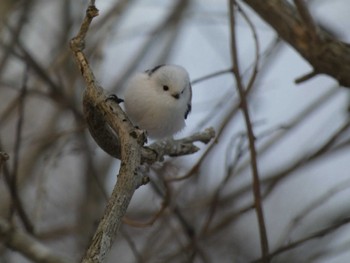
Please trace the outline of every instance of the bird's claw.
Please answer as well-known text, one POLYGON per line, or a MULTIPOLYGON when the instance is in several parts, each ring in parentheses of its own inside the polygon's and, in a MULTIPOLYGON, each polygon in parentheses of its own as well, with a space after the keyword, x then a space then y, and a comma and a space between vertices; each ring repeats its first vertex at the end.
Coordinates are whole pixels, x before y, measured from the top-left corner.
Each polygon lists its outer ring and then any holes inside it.
POLYGON ((107 100, 111 100, 119 104, 123 102, 124 102, 124 100, 120 98, 116 95, 114 94, 109 95, 106 99, 107 102, 107 100))

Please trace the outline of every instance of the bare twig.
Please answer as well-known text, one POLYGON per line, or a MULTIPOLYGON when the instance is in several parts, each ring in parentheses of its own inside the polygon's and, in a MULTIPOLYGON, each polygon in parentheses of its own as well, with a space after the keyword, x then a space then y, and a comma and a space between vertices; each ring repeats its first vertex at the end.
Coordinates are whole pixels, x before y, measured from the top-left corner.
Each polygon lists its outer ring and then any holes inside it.
MULTIPOLYGON (((334 145, 337 140, 340 136, 346 129, 343 127, 348 127, 350 123, 346 122, 339 130, 336 134, 332 136, 322 145, 311 153, 304 154, 297 160, 291 164, 287 167, 285 167, 280 171, 268 176, 262 181, 263 185, 267 188, 263 195, 263 198, 266 198, 281 182, 298 169, 302 168, 306 165, 310 165, 311 162, 319 159, 317 158, 324 158, 332 153, 336 153, 340 150, 349 145, 349 141, 346 141, 336 147, 334 145), (331 145, 333 147, 331 150, 331 145)), ((243 208, 239 211, 225 217, 221 219, 221 221, 210 230, 211 233, 215 233, 229 222, 231 222, 244 212, 246 212, 255 207, 249 204, 243 208)), ((250 190, 250 186, 245 186, 240 189, 240 191, 230 195, 227 198, 231 200, 235 200, 250 190)), ((220 205, 224 205, 227 201, 222 200, 220 205)))
MULTIPOLYGON (((200 166, 205 159, 213 150, 216 143, 211 143, 205 150, 202 155, 196 163, 185 175, 179 176, 175 178, 170 178, 166 180, 173 181, 180 181, 188 178, 192 176, 196 172, 197 172, 200 166)), ((234 103, 229 110, 222 119, 221 123, 217 129, 216 127, 216 140, 220 141, 220 138, 228 124, 233 118, 239 107, 239 103, 234 103)), ((270 57, 280 42, 278 38, 273 41, 269 47, 264 50, 263 54, 264 60, 263 64, 270 64, 270 57)), ((250 79, 249 84, 246 91, 246 96, 252 91, 253 85, 253 81, 258 75, 254 73, 257 72, 258 60, 260 60, 260 55, 256 55, 256 59, 251 66, 253 68, 253 73, 250 79)), ((208 119, 212 119, 217 115, 216 110, 221 107, 222 101, 221 100, 208 119)), ((205 78, 207 80, 207 76, 204 76, 195 81, 197 82, 205 78)), ((210 77, 216 76, 216 72, 212 74, 208 75, 210 77)), ((221 73, 225 74, 224 71, 220 71, 219 74, 221 73)), ((256 42, 256 48, 258 48, 258 44, 256 42)), ((254 31, 253 34, 254 37, 254 31)))
MULTIPOLYGON (((239 63, 238 58, 236 41, 235 22, 235 14, 234 10, 235 0, 229 0, 229 15, 230 19, 231 39, 231 52, 233 68, 233 74, 236 80, 237 87, 240 97, 241 103, 240 107, 242 111, 244 118, 247 130, 250 152, 250 157, 253 181, 254 204, 257 216, 259 226, 260 236, 260 242, 262 255, 263 259, 267 256, 269 252, 269 248, 267 235, 265 221, 263 212, 261 195, 260 188, 260 182, 258 169, 257 162, 257 155, 255 147, 255 136, 252 127, 246 97, 246 93, 242 81, 239 68, 239 63)), ((267 259, 262 262, 269 262, 267 259)))
POLYGON ((225 74, 230 73, 232 72, 232 68, 227 69, 221 70, 220 70, 207 75, 203 76, 192 81, 191 82, 192 86, 193 85, 206 80, 209 79, 225 74))
POLYGON ((21 91, 19 95, 18 108, 18 120, 16 128, 16 137, 14 149, 13 167, 10 186, 12 195, 17 200, 13 202, 14 207, 18 212, 18 214, 26 229, 29 233, 33 233, 34 229, 32 224, 26 212, 25 211, 18 192, 18 177, 19 159, 21 143, 22 142, 21 137, 22 130, 24 118, 24 106, 27 89, 28 67, 26 67, 23 80, 21 91))
POLYGON ((144 227, 148 226, 153 225, 156 220, 160 218, 160 217, 166 209, 169 206, 171 197, 169 189, 167 187, 167 191, 162 191, 162 187, 158 186, 158 183, 154 181, 156 180, 151 180, 150 183, 155 192, 163 199, 162 202, 160 209, 149 219, 145 222, 137 222, 128 218, 126 219, 125 217, 124 222, 127 224, 134 227, 144 227))
MULTIPOLYGON (((287 251, 295 248, 307 242, 312 240, 321 238, 348 224, 350 223, 350 218, 345 218, 339 221, 340 222, 318 231, 297 241, 291 242, 287 245, 279 248, 274 251, 268 255, 268 258, 272 259, 271 258, 287 251)), ((264 262, 260 259, 250 262, 253 263, 264 262)))
POLYGON ((241 158, 243 154, 243 150, 242 148, 246 138, 247 137, 242 134, 238 134, 238 135, 234 137, 231 141, 230 145, 232 145, 234 141, 238 140, 237 153, 234 158, 228 166, 227 169, 226 174, 224 178, 215 190, 213 194, 213 195, 209 209, 208 214, 201 230, 200 235, 205 235, 208 230, 211 223, 217 210, 219 202, 220 197, 225 186, 228 185, 229 180, 233 177, 233 171, 241 158))
POLYGON ((295 78, 295 83, 298 84, 299 84, 308 80, 309 80, 317 75, 317 72, 313 71, 310 72, 302 76, 297 78, 296 80, 295 78))
MULTIPOLYGON (((3 172, 6 185, 8 187, 13 204, 14 211, 18 212, 18 215, 26 230, 30 233, 34 233, 33 226, 25 210, 18 191, 17 181, 17 177, 19 162, 19 154, 21 143, 21 134, 23 121, 24 109, 24 99, 27 89, 26 85, 27 85, 26 80, 28 72, 24 72, 24 79, 22 85, 21 91, 16 101, 18 105, 19 113, 19 117, 17 122, 16 133, 16 137, 14 151, 13 170, 11 173, 8 164, 4 162, 3 172)), ((0 148, 2 147, 0 141, 0 148)))
POLYGON ((328 201, 335 196, 340 194, 340 193, 344 191, 349 190, 350 185, 350 181, 349 180, 345 180, 331 188, 325 193, 320 196, 319 197, 308 204, 305 204, 305 207, 295 216, 294 216, 289 225, 285 230, 280 239, 279 244, 284 244, 290 240, 291 240, 291 236, 293 231, 300 225, 301 225, 302 220, 304 219, 313 212, 313 211, 322 206, 328 201))
MULTIPOLYGON (((0 76, 6 71, 2 69, 4 69, 6 65, 9 61, 10 56, 16 44, 20 38, 20 35, 25 25, 27 20, 30 13, 30 9, 32 8, 33 4, 32 5, 32 0, 28 0, 28 1, 23 2, 23 6, 16 26, 11 30, 11 38, 9 42, 5 46, 0 59, 0 76)), ((6 24, 9 29, 10 27, 10 23, 6 21, 5 24, 6 24)), ((3 21, 2 22, 3 16, 0 20, 0 27, 3 21)), ((2 42, 4 41, 0 41, 1 44, 6 44, 2 42)))

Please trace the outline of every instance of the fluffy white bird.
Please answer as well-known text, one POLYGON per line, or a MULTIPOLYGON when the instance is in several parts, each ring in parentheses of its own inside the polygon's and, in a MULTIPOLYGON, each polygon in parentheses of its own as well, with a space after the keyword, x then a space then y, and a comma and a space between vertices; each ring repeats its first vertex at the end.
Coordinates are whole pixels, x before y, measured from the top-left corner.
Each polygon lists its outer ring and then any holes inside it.
POLYGON ((176 133, 184 128, 186 119, 191 110, 191 103, 192 93, 189 74, 183 67, 175 65, 161 65, 141 73, 137 73, 130 79, 125 92, 125 109, 132 122, 140 128, 146 130, 149 137, 157 139, 169 137, 176 133))

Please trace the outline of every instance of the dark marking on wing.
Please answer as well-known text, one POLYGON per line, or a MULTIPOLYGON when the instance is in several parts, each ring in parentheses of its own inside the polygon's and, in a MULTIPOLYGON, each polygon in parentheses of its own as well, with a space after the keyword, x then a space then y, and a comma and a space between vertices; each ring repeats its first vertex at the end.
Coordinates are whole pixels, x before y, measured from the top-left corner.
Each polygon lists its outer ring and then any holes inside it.
POLYGON ((191 110, 191 104, 187 104, 187 109, 185 113, 184 118, 187 119, 187 117, 191 110))
POLYGON ((187 109, 185 113, 184 118, 187 119, 188 115, 191 111, 191 107, 192 93, 192 87, 190 82, 189 84, 190 94, 189 103, 187 105, 187 109))
POLYGON ((156 71, 160 68, 166 65, 162 64, 160 65, 159 65, 153 68, 154 69, 149 69, 144 72, 146 73, 150 76, 156 71))

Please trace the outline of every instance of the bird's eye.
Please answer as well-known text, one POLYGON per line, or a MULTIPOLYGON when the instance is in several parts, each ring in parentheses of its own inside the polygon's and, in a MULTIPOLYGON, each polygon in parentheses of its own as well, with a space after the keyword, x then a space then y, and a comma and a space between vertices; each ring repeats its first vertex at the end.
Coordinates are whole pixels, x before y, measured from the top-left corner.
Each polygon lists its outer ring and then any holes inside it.
POLYGON ((168 91, 169 89, 170 88, 166 85, 164 85, 163 88, 164 91, 168 91))

